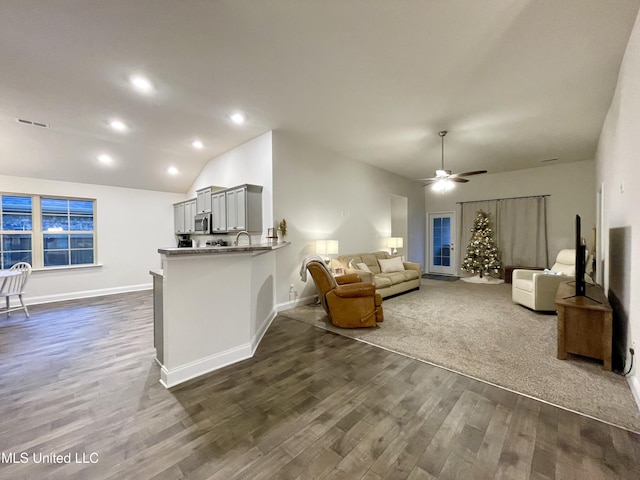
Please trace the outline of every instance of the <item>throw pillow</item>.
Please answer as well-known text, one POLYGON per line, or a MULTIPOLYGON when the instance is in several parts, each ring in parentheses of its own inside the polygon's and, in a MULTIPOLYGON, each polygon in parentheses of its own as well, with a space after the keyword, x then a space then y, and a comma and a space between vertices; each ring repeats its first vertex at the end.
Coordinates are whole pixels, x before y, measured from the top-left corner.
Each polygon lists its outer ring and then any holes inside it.
POLYGON ((405 269, 401 257, 394 257, 387 259, 377 259, 380 266, 382 273, 390 273, 404 271, 405 269))
POLYGON ((372 272, 371 271, 367 265, 366 263, 357 263, 356 268, 357 266, 357 269, 368 272, 372 272))

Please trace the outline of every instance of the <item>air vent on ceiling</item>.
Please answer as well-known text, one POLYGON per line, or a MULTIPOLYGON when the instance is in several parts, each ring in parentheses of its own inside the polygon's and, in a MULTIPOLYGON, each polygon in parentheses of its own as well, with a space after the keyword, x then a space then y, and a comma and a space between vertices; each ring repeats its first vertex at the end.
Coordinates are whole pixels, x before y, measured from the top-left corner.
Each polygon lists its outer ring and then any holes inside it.
POLYGON ((37 122, 25 119, 20 118, 16 118, 16 122, 22 124, 34 126, 42 128, 49 128, 49 124, 41 122, 37 122))
POLYGON ((558 158, 552 158, 548 159, 542 160, 540 162, 542 163, 558 161, 558 158))

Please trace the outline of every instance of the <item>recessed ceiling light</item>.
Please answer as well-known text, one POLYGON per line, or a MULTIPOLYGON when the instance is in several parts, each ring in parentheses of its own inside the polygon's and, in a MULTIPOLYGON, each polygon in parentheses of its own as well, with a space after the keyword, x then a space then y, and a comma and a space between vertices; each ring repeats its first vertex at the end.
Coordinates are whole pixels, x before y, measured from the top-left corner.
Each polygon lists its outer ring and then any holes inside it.
POLYGON ((204 144, 199 140, 195 139, 197 140, 192 141, 191 145, 192 145, 193 148, 200 150, 204 148, 204 144))
POLYGON ((140 92, 145 94, 152 93, 154 89, 153 85, 150 80, 145 77, 141 75, 132 75, 130 78, 130 82, 135 89, 140 92))
POLYGON ((236 112, 232 114, 231 113, 230 118, 232 122, 239 125, 243 124, 246 120, 246 118, 244 114, 240 112, 236 112))
POLYGON ((112 157, 106 154, 101 154, 97 157, 101 164, 109 165, 113 163, 113 161, 112 157))
POLYGON ((128 130, 128 129, 127 125, 123 122, 117 119, 114 119, 110 121, 109 125, 115 130, 120 132, 124 132, 128 130))
POLYGON ((174 175, 178 174, 178 169, 176 167, 173 166, 169 167, 168 170, 167 170, 169 174, 174 175))

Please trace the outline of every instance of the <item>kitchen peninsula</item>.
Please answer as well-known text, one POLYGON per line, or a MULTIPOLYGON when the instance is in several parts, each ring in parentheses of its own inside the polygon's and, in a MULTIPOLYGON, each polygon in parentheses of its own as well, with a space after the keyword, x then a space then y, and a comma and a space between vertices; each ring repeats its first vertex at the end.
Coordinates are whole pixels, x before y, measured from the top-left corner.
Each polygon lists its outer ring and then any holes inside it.
POLYGON ((275 256, 278 250, 286 246, 289 242, 274 244, 263 244, 221 247, 217 246, 197 248, 166 248, 158 250, 162 259, 162 270, 150 271, 153 277, 154 305, 154 343, 157 354, 156 358, 161 367, 161 383, 168 388, 225 366, 251 357, 270 323, 276 315, 275 298, 275 256))

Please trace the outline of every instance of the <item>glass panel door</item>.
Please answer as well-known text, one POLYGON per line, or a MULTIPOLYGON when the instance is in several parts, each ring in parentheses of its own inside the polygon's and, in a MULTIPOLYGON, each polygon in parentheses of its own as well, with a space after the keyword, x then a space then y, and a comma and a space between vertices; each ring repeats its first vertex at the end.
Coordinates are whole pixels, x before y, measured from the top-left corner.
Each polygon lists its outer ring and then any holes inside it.
POLYGON ((429 261, 428 273, 432 273, 450 275, 455 275, 456 271, 453 239, 455 238, 454 227, 454 212, 448 212, 446 213, 432 213, 428 214, 428 234, 429 244, 427 254, 429 261))

